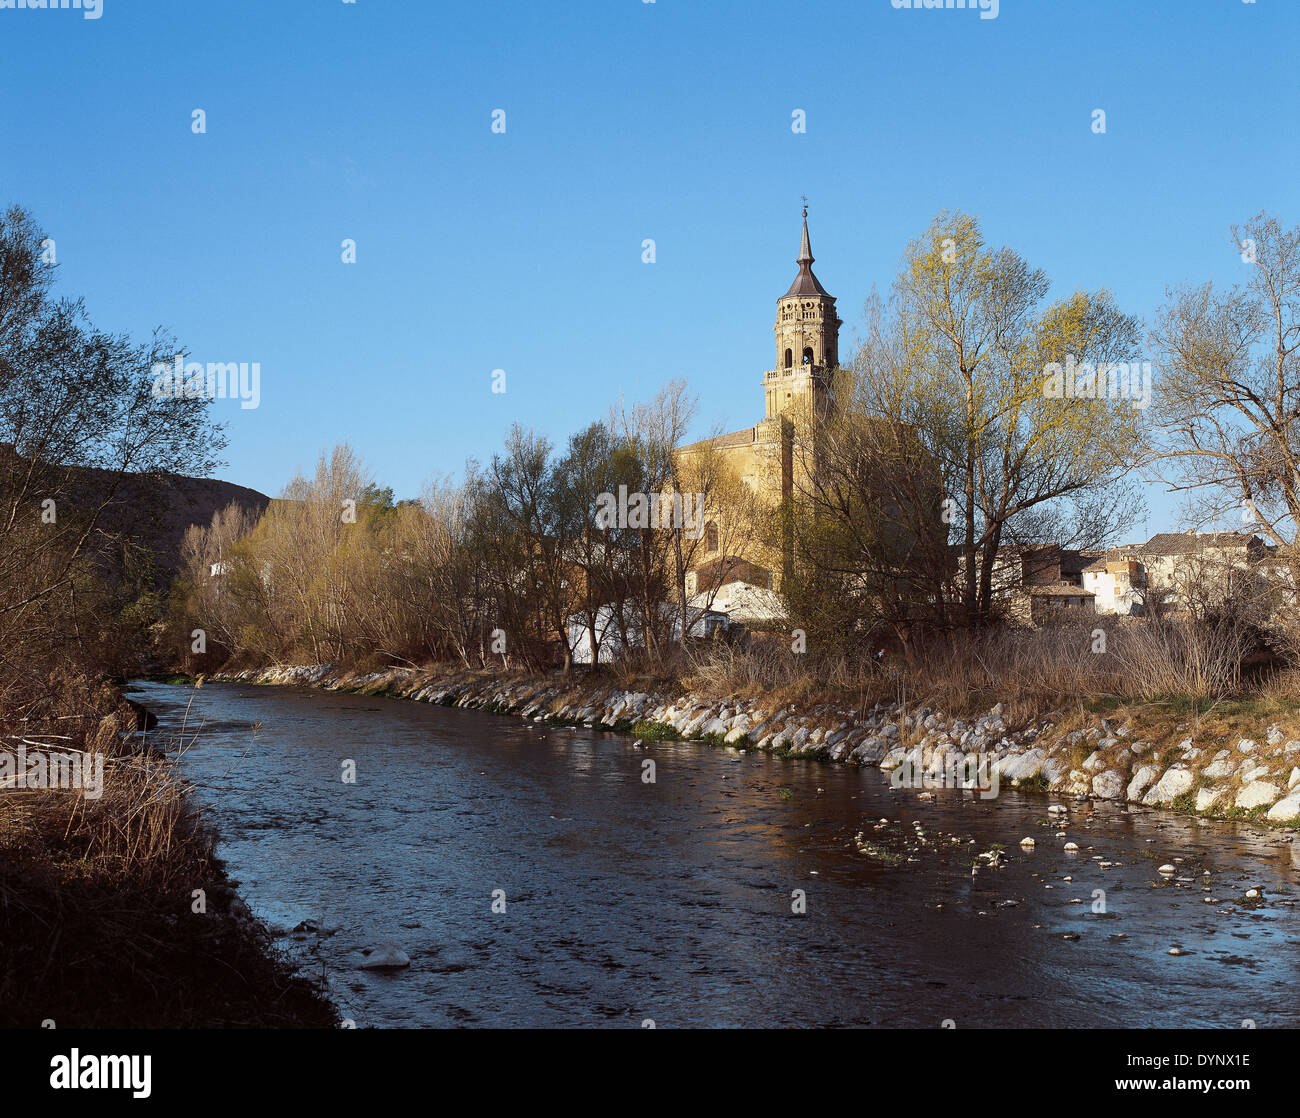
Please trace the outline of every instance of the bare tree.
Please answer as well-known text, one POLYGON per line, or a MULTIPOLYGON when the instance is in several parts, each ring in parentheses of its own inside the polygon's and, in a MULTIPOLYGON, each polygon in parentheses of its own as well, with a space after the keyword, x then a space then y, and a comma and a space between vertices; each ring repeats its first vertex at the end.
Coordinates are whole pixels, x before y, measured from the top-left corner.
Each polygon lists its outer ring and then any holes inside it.
POLYGON ((1246 271, 1245 282, 1225 291, 1209 283, 1172 290, 1151 334, 1161 369, 1153 416, 1157 437, 1151 461, 1173 490, 1189 494, 1188 519, 1197 526, 1227 520, 1267 536, 1291 565, 1293 584, 1300 587, 1300 567, 1295 546, 1300 512, 1300 271, 1300 226, 1285 231, 1276 218, 1262 213, 1231 232, 1246 271))

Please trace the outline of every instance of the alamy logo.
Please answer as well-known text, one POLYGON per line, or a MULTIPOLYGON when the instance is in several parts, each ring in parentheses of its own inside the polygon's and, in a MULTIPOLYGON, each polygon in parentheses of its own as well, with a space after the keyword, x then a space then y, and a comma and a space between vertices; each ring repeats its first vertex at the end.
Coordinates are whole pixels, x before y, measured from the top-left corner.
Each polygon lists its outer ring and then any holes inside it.
POLYGON ((892 7, 896 10, 979 10, 981 20, 997 18, 999 11, 999 0, 890 0, 892 7))
POLYGON ((996 798, 999 792, 1000 782, 998 770, 990 766, 990 757, 982 753, 967 755, 955 753, 945 756, 941 765, 924 768, 916 764, 910 755, 890 772, 890 786, 895 789, 957 789, 978 791, 982 800, 996 798))
POLYGON ((151 1094, 151 1055, 104 1055, 82 1054, 79 1049, 73 1047, 68 1055, 58 1055, 51 1058, 50 1087, 54 1089, 97 1089, 130 1090, 135 1098, 148 1098, 151 1094))
POLYGON ((104 771, 104 755, 100 753, 62 752, 38 750, 29 754, 25 744, 20 744, 16 752, 0 751, 0 789, 36 789, 81 790, 87 799, 98 799, 103 793, 104 771))
POLYGON ((102 15, 103 0, 0 0, 0 10, 26 9, 31 10, 82 10, 84 20, 98 20, 102 15))
POLYGON ((154 378, 152 393, 156 399, 239 399, 241 409, 248 410, 257 408, 260 403, 260 363, 220 363, 184 362, 182 356, 176 356, 174 364, 160 363, 153 365, 151 372, 154 378))
POLYGON ((1064 363, 1052 363, 1044 366, 1043 397, 1058 399, 1090 399, 1131 400, 1133 409, 1142 410, 1149 406, 1152 393, 1152 368, 1150 362, 1136 363, 1104 363, 1098 366, 1090 362, 1076 362, 1073 356, 1068 354, 1064 363))
POLYGON ((626 486, 620 486, 618 495, 606 492, 598 496, 596 506, 596 526, 603 530, 617 528, 650 529, 671 528, 680 530, 688 538, 697 540, 703 535, 703 494, 629 492, 626 486))

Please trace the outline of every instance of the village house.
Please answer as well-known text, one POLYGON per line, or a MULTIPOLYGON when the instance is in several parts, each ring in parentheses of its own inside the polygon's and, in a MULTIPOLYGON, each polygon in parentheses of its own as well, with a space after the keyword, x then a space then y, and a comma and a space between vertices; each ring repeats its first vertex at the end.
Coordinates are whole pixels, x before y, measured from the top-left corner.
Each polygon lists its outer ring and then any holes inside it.
POLYGON ((1112 548, 1082 569, 1082 586, 1094 595, 1096 613, 1103 614, 1133 615, 1142 613, 1145 602, 1146 580, 1145 570, 1135 548, 1112 548))
MULTIPOLYGON (((1022 623, 1038 625, 1074 613, 1093 613, 1095 595, 1093 588, 1084 585, 1083 572, 1103 552, 1063 548, 1058 545, 1017 545, 999 548, 995 557, 991 578, 994 598, 1003 602, 1008 614, 1022 623)), ((962 579, 965 568, 965 557, 958 554, 956 562, 957 578, 962 579)), ((977 553, 977 563, 982 562, 981 553, 977 553)))
POLYGON ((1032 625, 1048 624, 1070 616, 1095 613, 1095 594, 1078 586, 1064 582, 1032 586, 1025 590, 1020 616, 1026 616, 1032 625))
POLYGON ((1042 547, 1010 547, 999 550, 994 577, 995 592, 1008 603, 1011 616, 1035 624, 1066 616, 1071 608, 1102 615, 1137 616, 1166 612, 1196 615, 1223 603, 1250 578, 1262 578, 1281 589, 1283 600, 1294 601, 1289 568, 1258 536, 1248 533, 1184 533, 1158 533, 1143 544, 1128 544, 1103 551, 1062 549, 1053 545, 1042 547))

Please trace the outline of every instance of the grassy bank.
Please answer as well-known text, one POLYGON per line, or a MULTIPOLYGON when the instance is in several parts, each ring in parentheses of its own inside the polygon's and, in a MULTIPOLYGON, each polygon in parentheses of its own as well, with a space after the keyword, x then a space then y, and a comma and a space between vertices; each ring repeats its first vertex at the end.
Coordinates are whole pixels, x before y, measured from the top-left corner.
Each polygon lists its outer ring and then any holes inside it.
POLYGON ((74 716, 53 717, 46 725, 5 726, 5 749, 65 751, 84 748, 107 751, 102 792, 96 799, 79 791, 13 787, 0 790, 0 943, 4 944, 0 979, 0 1027, 35 1028, 52 1021, 56 1027, 331 1027, 338 1023, 335 1011, 308 980, 295 974, 274 947, 266 930, 247 915, 213 850, 215 837, 168 761, 132 754, 121 745, 135 713, 121 706, 94 723, 94 730, 68 732, 74 716))

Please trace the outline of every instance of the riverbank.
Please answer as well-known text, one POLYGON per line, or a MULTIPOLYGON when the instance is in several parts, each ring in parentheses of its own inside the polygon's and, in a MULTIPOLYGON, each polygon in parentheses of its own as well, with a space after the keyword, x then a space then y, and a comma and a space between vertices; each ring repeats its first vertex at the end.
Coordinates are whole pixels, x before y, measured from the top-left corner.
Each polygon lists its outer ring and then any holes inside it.
POLYGON ((692 693, 672 695, 623 690, 604 681, 399 668, 364 673, 329 664, 248 669, 215 677, 264 685, 296 685, 411 700, 510 715, 528 720, 630 733, 642 738, 695 740, 741 751, 752 749, 787 756, 877 767, 890 772, 893 784, 927 795, 932 788, 962 787, 992 798, 1003 785, 1075 798, 1124 802, 1216 819, 1241 820, 1293 830, 1300 821, 1300 711, 1257 702, 1217 703, 1204 708, 1176 702, 1141 704, 1086 704, 1017 726, 1009 726, 1001 703, 982 715, 953 720, 930 708, 881 703, 860 711, 831 702, 777 705, 761 699, 719 699, 692 693))
POLYGON ((171 760, 133 749, 141 712, 116 699, 116 709, 94 719, 91 731, 46 733, 30 724, 8 738, 6 758, 22 757, 23 780, 7 767, 8 786, 0 790, 0 940, 4 945, 0 985, 0 1028, 334 1027, 338 1013, 309 980, 296 974, 240 899, 214 849, 215 838, 171 760), (82 756, 82 750, 102 755, 101 779, 75 788, 43 787, 32 777, 37 768, 52 774, 54 756, 82 756))
POLYGON ((362 1028, 640 1028, 647 1018, 662 1027, 933 1027, 951 1017, 959 1028, 1238 1027, 1248 1017, 1264 1028, 1297 1026, 1300 978, 1283 964, 1300 931, 1300 844, 1284 833, 1096 801, 1051 812, 1045 796, 1005 792, 995 804, 952 792, 924 800, 868 770, 666 740, 656 741, 354 693, 209 680, 198 690, 142 681, 132 691, 170 727, 186 716, 206 729, 180 763, 223 830, 222 850, 248 904, 282 934, 281 944, 313 974, 324 973, 341 1012, 362 1028), (411 962, 393 971, 369 970, 366 949, 391 940, 411 962))

